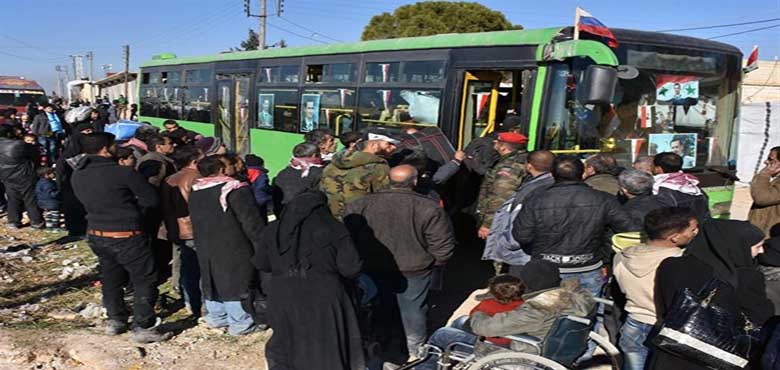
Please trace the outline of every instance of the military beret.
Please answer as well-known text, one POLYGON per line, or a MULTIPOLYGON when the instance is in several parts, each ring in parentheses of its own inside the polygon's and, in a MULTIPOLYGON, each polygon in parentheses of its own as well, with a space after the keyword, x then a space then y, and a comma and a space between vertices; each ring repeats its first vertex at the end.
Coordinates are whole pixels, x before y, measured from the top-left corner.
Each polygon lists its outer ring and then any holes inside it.
POLYGON ((498 141, 514 144, 525 144, 528 140, 526 136, 518 133, 508 132, 504 132, 499 134, 498 141))

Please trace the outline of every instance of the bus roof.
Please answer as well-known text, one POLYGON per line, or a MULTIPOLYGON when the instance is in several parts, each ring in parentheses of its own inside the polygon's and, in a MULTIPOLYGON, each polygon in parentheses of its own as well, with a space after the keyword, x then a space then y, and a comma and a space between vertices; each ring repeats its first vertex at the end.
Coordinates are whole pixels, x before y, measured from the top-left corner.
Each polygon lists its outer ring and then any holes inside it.
MULTIPOLYGON (((214 55, 178 58, 170 54, 165 54, 166 57, 145 62, 141 67, 206 63, 224 61, 310 56, 388 51, 422 49, 493 46, 540 45, 550 43, 559 33, 571 37, 573 26, 527 30, 516 30, 458 34, 456 33, 426 36, 377 40, 286 48, 276 48, 259 51, 247 51, 224 53, 214 55)), ((627 43, 686 48, 741 55, 741 51, 732 45, 703 39, 664 33, 623 29, 611 29, 620 43, 627 43)))
POLYGON ((462 47, 487 46, 536 45, 549 43, 561 31, 561 27, 529 30, 515 30, 459 34, 453 33, 428 36, 365 41, 352 43, 342 43, 323 45, 318 45, 290 48, 277 48, 258 51, 249 51, 225 53, 216 55, 153 60, 143 63, 141 67, 203 63, 223 61, 290 57, 386 51, 462 47))
POLYGON ((43 89, 37 82, 33 80, 29 80, 19 76, 0 76, 0 89, 7 90, 38 90, 43 91, 43 89))

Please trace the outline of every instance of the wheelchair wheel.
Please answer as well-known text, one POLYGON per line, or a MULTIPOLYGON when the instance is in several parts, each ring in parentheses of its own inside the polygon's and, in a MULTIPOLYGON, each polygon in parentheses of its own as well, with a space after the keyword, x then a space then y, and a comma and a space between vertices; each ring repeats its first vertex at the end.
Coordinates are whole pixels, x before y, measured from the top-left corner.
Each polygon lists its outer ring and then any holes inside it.
POLYGON ((464 370, 567 370, 567 368, 552 360, 536 355, 518 352, 497 352, 481 358, 464 368, 464 370))

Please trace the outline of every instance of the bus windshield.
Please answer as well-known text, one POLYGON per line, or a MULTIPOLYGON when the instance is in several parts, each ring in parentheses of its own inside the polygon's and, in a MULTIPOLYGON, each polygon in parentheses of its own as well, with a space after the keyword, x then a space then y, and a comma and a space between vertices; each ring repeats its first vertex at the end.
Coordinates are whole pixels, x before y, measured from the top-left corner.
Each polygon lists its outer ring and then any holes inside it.
POLYGON ((557 150, 601 151, 613 154, 624 167, 640 157, 670 151, 683 156, 683 169, 697 171, 709 166, 728 166, 732 133, 737 112, 739 69, 726 66, 739 66, 737 57, 713 53, 698 53, 687 50, 676 50, 640 45, 623 45, 617 52, 621 64, 635 67, 639 73, 619 80, 611 105, 599 106, 582 104, 577 96, 577 82, 581 81, 589 60, 581 58, 552 66, 551 88, 546 115, 543 141, 547 149, 557 150))
POLYGON ((40 94, 25 93, 21 93, 9 91, 7 92, 0 89, 0 106, 18 107, 22 107, 26 106, 29 102, 38 103, 46 103, 46 98, 42 91, 40 94))

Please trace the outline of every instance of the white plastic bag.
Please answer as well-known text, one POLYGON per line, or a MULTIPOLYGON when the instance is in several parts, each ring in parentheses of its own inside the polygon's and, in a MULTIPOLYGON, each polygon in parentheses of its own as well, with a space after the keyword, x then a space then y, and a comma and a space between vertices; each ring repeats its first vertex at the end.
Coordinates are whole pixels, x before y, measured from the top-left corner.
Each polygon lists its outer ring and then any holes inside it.
POLYGON ((89 116, 92 110, 92 108, 88 106, 82 106, 71 109, 66 112, 65 117, 66 122, 72 124, 86 120, 89 116))

